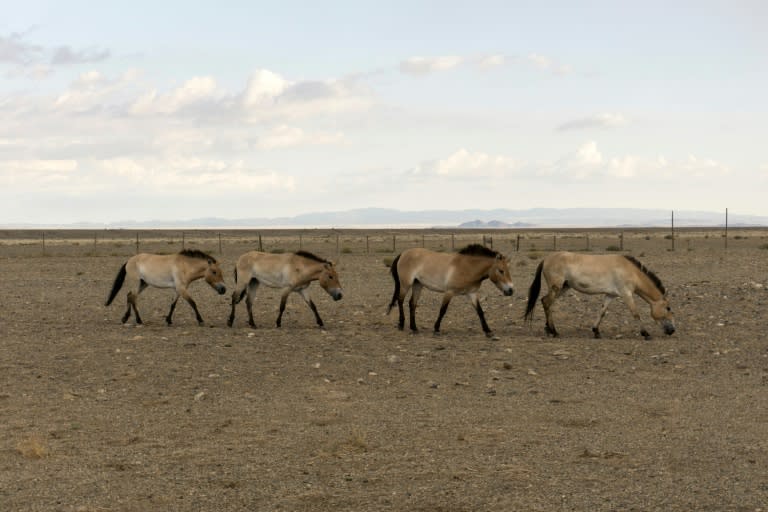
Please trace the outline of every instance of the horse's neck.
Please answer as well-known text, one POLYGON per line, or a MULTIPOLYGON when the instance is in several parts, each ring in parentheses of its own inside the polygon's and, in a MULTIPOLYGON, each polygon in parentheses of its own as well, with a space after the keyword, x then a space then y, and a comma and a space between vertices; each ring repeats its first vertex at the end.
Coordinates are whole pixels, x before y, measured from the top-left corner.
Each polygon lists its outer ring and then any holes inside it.
POLYGON ((641 272, 638 284, 635 291, 637 295, 650 304, 651 303, 659 300, 662 298, 662 294, 657 287, 645 273, 641 272))
MULTIPOLYGON (((490 270, 495 262, 495 259, 483 258, 479 258, 483 263, 476 267, 472 267, 476 270, 478 280, 482 280, 486 279, 490 277, 490 270)), ((475 256, 469 256, 471 257, 478 258, 475 256)))

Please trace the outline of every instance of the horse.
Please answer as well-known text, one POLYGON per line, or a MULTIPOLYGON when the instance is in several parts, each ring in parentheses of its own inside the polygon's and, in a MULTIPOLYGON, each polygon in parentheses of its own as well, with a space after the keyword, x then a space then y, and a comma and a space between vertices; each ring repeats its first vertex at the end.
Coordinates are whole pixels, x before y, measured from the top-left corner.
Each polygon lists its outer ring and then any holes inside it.
POLYGON ((604 294, 605 298, 592 329, 595 338, 601 338, 599 327, 610 303, 617 297, 621 297, 638 323, 641 335, 647 340, 652 338, 643 325, 634 298, 634 293, 650 305, 650 316, 662 325, 664 331, 668 336, 675 332, 674 318, 669 303, 666 290, 659 278, 639 261, 630 255, 591 255, 566 252, 558 252, 546 256, 538 265, 534 279, 530 287, 525 315, 527 321, 532 321, 533 313, 540 290, 542 273, 546 279, 548 286, 548 293, 541 299, 546 317, 545 329, 547 334, 557 338, 559 334, 553 322, 553 307, 555 300, 570 288, 585 294, 604 294))
POLYGON ((122 318, 123 325, 127 322, 133 309, 137 326, 143 323, 137 307, 138 295, 149 286, 175 289, 176 294, 165 319, 168 326, 172 324, 172 316, 179 297, 183 297, 194 310, 198 324, 203 326, 203 320, 194 301, 187 290, 190 283, 202 278, 221 295, 226 293, 222 271, 215 258, 199 250, 186 249, 174 254, 164 255, 141 253, 129 258, 119 270, 105 305, 109 306, 120 290, 127 276, 133 284, 127 295, 127 309, 122 318))
POLYGON ((325 291, 336 301, 342 299, 342 288, 334 263, 317 256, 310 252, 301 250, 294 253, 276 254, 253 251, 247 252, 239 257, 235 270, 235 288, 232 295, 231 312, 228 322, 229 328, 234 324, 236 306, 245 296, 249 326, 256 328, 252 311, 253 299, 260 284, 282 289, 279 313, 275 325, 280 328, 288 296, 293 292, 299 293, 314 314, 318 326, 322 328, 324 324, 309 294, 308 287, 315 279, 325 291))
POLYGON ((398 328, 403 331, 405 319, 403 304, 406 294, 412 289, 409 305, 410 319, 410 328, 413 333, 418 331, 415 318, 416 307, 423 287, 433 291, 444 293, 438 317, 434 325, 434 334, 440 334, 440 324, 454 295, 468 295, 479 317, 483 331, 488 338, 493 334, 485 319, 484 313, 478 300, 477 293, 483 281, 489 279, 505 296, 512 296, 514 289, 506 257, 502 254, 478 244, 471 244, 452 254, 436 252, 422 248, 408 249, 397 256, 391 264, 390 271, 394 281, 394 292, 386 314, 389 314, 396 303, 399 309, 399 317, 398 328))

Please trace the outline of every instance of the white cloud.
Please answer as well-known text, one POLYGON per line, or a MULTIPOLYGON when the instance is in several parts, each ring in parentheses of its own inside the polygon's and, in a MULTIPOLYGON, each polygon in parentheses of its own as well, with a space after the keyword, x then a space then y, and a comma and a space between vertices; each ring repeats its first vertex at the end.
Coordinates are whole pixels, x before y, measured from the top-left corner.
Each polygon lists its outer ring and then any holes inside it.
POLYGON ((628 122, 627 118, 622 113, 611 113, 607 112, 585 117, 575 119, 565 122, 557 127, 557 131, 570 131, 597 128, 615 128, 625 126, 628 122))
POLYGON ((482 69, 489 69, 503 66, 507 62, 507 58, 502 55, 490 55, 486 56, 483 56, 477 59, 477 65, 482 69))
POLYGON ((78 167, 78 162, 74 160, 51 160, 29 159, 27 160, 10 160, 0 161, 0 183, 4 186, 13 186, 33 184, 39 186, 66 182, 78 167))
POLYGON ((87 63, 103 61, 110 57, 110 50, 95 50, 91 49, 83 50, 75 50, 68 46, 60 46, 53 51, 53 55, 51 61, 51 65, 66 65, 87 63))
POLYGON ((242 192, 249 190, 256 191, 283 190, 292 191, 297 183, 293 176, 281 174, 271 170, 253 170, 241 160, 228 161, 179 156, 160 159, 156 158, 133 159, 129 158, 116 158, 95 162, 107 175, 144 186, 161 188, 170 195, 181 194, 204 195, 213 191, 221 192, 230 191, 242 192))
POLYGON ((281 125, 274 128, 262 136, 258 138, 257 147, 264 149, 272 149, 292 147, 312 145, 323 145, 338 144, 343 142, 344 138, 343 134, 339 132, 333 133, 308 133, 300 128, 286 125, 281 125))
POLYGON ((540 70, 557 74, 569 74, 572 70, 572 66, 557 62, 554 58, 534 53, 526 56, 524 60, 531 65, 540 70))
POLYGON ((501 156, 494 156, 480 152, 471 152, 463 148, 444 159, 428 161, 423 162, 407 173, 412 176, 427 176, 462 178, 493 177, 502 177, 512 172, 516 169, 515 161, 507 157, 501 156))
POLYGON ((174 114, 186 108, 216 100, 218 96, 222 95, 218 90, 217 83, 213 77, 204 76, 202 77, 194 77, 188 80, 181 86, 166 94, 158 94, 156 90, 149 91, 141 96, 128 108, 133 115, 174 114))
POLYGON ((400 63, 400 68, 401 72, 414 75, 423 75, 439 71, 444 71, 456 68, 464 62, 466 58, 459 56, 417 57, 408 58, 400 63))

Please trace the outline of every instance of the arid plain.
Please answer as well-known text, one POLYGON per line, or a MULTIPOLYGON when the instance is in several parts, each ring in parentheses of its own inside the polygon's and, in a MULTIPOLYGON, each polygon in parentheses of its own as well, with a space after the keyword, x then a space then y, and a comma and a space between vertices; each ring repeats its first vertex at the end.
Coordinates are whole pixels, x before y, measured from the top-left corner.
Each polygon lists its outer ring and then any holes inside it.
POLYGON ((0 511, 284 510, 288 511, 391 510, 425 511, 536 510, 768 510, 768 230, 732 230, 726 250, 721 230, 680 230, 673 241, 666 229, 489 232, 406 231, 132 232, 0 231, 0 511), (327 327, 321 331, 298 294, 291 296, 281 329, 274 328, 279 292, 261 287, 255 306, 257 329, 248 328, 243 304, 232 329, 226 326, 230 295, 219 296, 201 281, 190 287, 207 325, 199 328, 188 305, 179 302, 172 327, 163 324, 173 293, 149 288, 139 303, 146 325, 123 327, 124 291, 110 308, 103 305, 118 268, 135 250, 138 235, 140 251, 173 253, 185 245, 209 252, 222 262, 230 289, 236 256, 261 244, 268 251, 291 251, 301 247, 338 262, 345 297, 336 303, 314 284, 311 292, 327 327), (653 340, 643 341, 623 303, 615 301, 602 324, 602 340, 591 339, 590 327, 602 299, 569 293, 558 305, 559 339, 545 338, 541 305, 531 326, 522 321, 527 291, 538 261, 553 248, 604 252, 625 249, 657 273, 668 289, 678 329, 671 338, 652 325, 653 340), (492 234, 494 247, 510 257, 516 292, 508 298, 486 282, 481 302, 497 339, 487 340, 467 299, 458 296, 450 306, 438 338, 430 332, 441 296, 425 290, 418 309, 420 334, 397 331, 395 314, 384 316, 394 286, 385 261, 409 245, 445 250, 482 240, 482 234, 492 234))

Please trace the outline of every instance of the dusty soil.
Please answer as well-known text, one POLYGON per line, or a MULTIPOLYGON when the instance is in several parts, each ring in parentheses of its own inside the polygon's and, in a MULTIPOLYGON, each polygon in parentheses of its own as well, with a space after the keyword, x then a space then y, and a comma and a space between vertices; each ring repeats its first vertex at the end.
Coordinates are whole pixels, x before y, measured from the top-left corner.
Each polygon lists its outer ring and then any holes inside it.
MULTIPOLYGON (((601 299, 570 294, 559 304, 560 339, 545 338, 541 306, 532 327, 521 322, 526 293, 542 251, 511 253, 516 292, 511 299, 485 283, 483 305, 498 340, 486 340, 466 298, 453 300, 438 338, 429 333, 439 307, 439 295, 425 291, 419 308, 419 335, 398 332, 395 315, 383 315, 393 287, 381 253, 344 253, 339 264, 345 299, 336 303, 314 284, 312 293, 327 329, 316 329, 312 315, 297 295, 291 297, 281 330, 274 327, 279 294, 262 288, 255 309, 258 329, 248 329, 242 305, 234 328, 227 328, 228 298, 197 282, 191 290, 208 325, 199 328, 189 307, 180 302, 171 328, 162 321, 173 295, 153 288, 144 293, 140 305, 146 324, 142 328, 120 326, 124 294, 109 308, 102 305, 116 273, 132 249, 128 243, 99 252, 50 242, 45 253, 5 232, 0 259, 0 511, 285 510, 289 511, 388 510, 430 511, 529 510, 768 510, 768 344, 766 340, 768 261, 765 233, 751 233, 725 250, 700 238, 671 252, 662 234, 644 235, 630 250, 659 275, 670 292, 678 329, 671 338, 652 326, 653 341, 642 340, 622 303, 614 302, 603 324, 604 340, 592 340, 589 329, 601 299)), ((220 258, 229 276, 237 255, 254 243, 228 244, 220 258)), ((333 256, 321 247, 309 247, 320 255, 333 256)))

